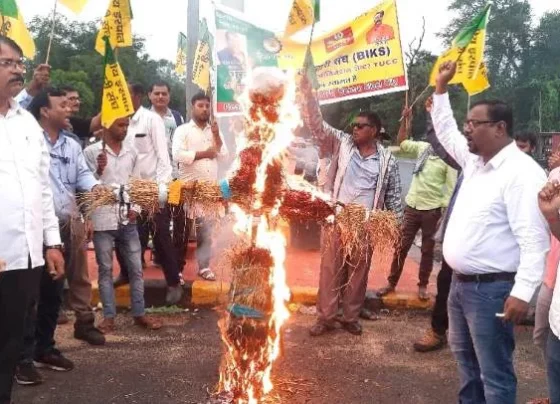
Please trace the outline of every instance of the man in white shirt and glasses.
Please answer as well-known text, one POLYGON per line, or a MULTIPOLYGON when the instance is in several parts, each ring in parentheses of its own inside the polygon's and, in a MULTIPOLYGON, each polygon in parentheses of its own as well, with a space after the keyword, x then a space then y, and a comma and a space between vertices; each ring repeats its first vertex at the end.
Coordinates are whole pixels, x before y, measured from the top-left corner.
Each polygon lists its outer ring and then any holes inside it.
POLYGON ((443 245, 443 255, 454 271, 448 303, 449 321, 449 344, 458 364, 460 380, 459 403, 515 404, 517 379, 513 368, 514 324, 522 321, 527 314, 529 303, 542 279, 549 242, 549 232, 547 224, 539 209, 537 195, 546 182, 545 173, 533 159, 518 149, 513 139, 513 116, 511 108, 500 101, 480 101, 472 105, 463 128, 464 136, 459 130, 453 116, 447 91, 449 82, 456 72, 456 63, 449 62, 442 65, 437 78, 433 108, 431 113, 437 137, 441 143, 463 170, 464 179, 448 224, 443 245))
POLYGON ((34 118, 13 100, 14 86, 20 85, 24 68, 21 48, 10 39, 0 35, 0 131, 0 181, 2 185, 0 193, 0 267, 0 404, 10 404, 15 369, 22 347, 27 307, 37 294, 42 271, 47 270, 54 280, 64 277, 64 262, 58 220, 55 214, 49 178, 50 158, 42 130, 34 118))

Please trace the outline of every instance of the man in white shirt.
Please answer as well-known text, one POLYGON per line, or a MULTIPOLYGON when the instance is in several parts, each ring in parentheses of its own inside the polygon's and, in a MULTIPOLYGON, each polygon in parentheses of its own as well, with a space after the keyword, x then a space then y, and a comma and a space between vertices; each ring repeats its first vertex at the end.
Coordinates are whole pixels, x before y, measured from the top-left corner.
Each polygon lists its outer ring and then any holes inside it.
POLYGON ((15 370, 22 347, 27 308, 35 298, 44 266, 53 279, 61 279, 64 274, 64 260, 61 252, 62 246, 49 178, 50 158, 42 130, 33 117, 13 100, 14 86, 21 84, 24 67, 21 48, 10 39, 0 35, 0 131, 0 181, 2 185, 0 193, 0 267, 0 404, 10 404, 15 370))
MULTIPOLYGON (((111 333, 115 328, 116 310, 113 283, 113 245, 118 243, 121 249, 122 256, 129 272, 130 280, 131 312, 135 324, 144 328, 153 330, 161 328, 161 323, 151 319, 145 315, 144 286, 141 259, 141 248, 136 221, 140 211, 140 207, 134 205, 130 206, 115 204, 97 208, 92 215, 94 232, 93 239, 99 275, 99 286, 100 298, 102 302, 104 319, 98 328, 104 333, 111 333)), ((119 118, 108 129, 104 129, 103 137, 104 141, 93 144, 85 149, 84 154, 87 164, 102 184, 110 185, 115 184, 123 186, 129 182, 130 177, 139 177, 138 154, 135 149, 123 141, 127 135, 127 130, 129 123, 129 118, 119 118)))
MULTIPOLYGON (((172 179, 172 169, 169 156, 164 122, 159 115, 143 107, 142 102, 145 92, 142 86, 137 84, 128 84, 135 112, 131 118, 125 143, 136 150, 138 154, 138 166, 140 178, 155 181, 159 184, 168 184, 172 179)), ((153 220, 139 220, 139 233, 142 246, 142 260, 146 251, 150 233, 152 233, 154 250, 157 254, 158 262, 162 267, 168 288, 166 299, 166 303, 172 305, 178 303, 182 296, 182 287, 180 283, 180 273, 182 269, 177 266, 177 255, 172 241, 170 229, 171 217, 171 211, 167 206, 153 216, 153 220)), ((120 248, 117 248, 117 255, 121 269, 121 278, 115 282, 117 286, 127 282, 126 263, 121 259, 120 248)))
MULTIPOLYGON (((227 159, 227 152, 223 146, 217 122, 209 123, 210 115, 210 98, 202 92, 194 95, 191 101, 192 107, 192 118, 190 122, 177 128, 173 140, 173 161, 179 165, 179 179, 183 181, 197 181, 218 182, 218 159, 227 159)), ((201 216, 196 212, 187 212, 188 220, 183 214, 178 215, 174 223, 174 235, 176 248, 178 252, 179 265, 184 265, 188 236, 194 223, 196 225, 198 273, 204 280, 215 281, 215 275, 210 268, 211 248, 211 222, 201 216)))
POLYGON ((546 181, 545 173, 530 157, 519 150, 513 140, 513 116, 511 108, 499 101, 481 101, 472 106, 463 127, 464 135, 458 130, 449 101, 447 87, 456 70, 456 63, 445 63, 440 69, 436 83, 432 116, 437 138, 463 170, 464 179, 448 224, 443 245, 443 255, 454 271, 448 303, 449 319, 449 344, 458 364, 460 379, 459 403, 514 404, 516 399, 516 377, 513 366, 514 337, 513 326, 525 318, 531 298, 541 282, 547 252, 549 248, 549 234, 546 222, 539 210, 536 196, 546 181))

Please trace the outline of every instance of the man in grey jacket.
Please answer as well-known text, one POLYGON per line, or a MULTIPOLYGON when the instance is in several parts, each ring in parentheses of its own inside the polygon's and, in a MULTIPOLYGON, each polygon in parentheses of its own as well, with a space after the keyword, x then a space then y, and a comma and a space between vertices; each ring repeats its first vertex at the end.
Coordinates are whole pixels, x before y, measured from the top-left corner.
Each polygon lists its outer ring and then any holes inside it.
MULTIPOLYGON (((327 174, 325 189, 330 192, 333 200, 346 204, 359 204, 369 210, 376 209, 387 209, 395 212, 402 219, 402 205, 400 176, 396 159, 379 141, 381 122, 377 114, 370 112, 360 112, 352 123, 352 135, 336 129, 324 122, 317 102, 308 79, 304 77, 301 82, 302 100, 302 113, 305 123, 320 146, 332 146, 333 158, 327 174)), ((335 328, 335 324, 340 299, 342 303, 343 313, 341 321, 344 329, 355 335, 363 333, 358 318, 364 301, 372 255, 372 246, 369 245, 364 253, 354 257, 345 256, 342 251, 339 230, 324 228, 322 235, 320 278, 317 307, 319 320, 310 330, 311 336, 319 336, 335 328)))

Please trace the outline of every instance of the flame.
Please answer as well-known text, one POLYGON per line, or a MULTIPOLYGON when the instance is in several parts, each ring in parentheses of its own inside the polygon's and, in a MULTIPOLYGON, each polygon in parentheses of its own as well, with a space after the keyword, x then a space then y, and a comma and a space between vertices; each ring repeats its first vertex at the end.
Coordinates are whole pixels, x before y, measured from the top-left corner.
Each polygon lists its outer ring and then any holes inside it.
MULTIPOLYGON (((235 219, 234 232, 252 242, 255 247, 269 252, 272 261, 268 281, 272 304, 272 309, 267 318, 266 337, 261 339, 258 335, 262 323, 247 317, 241 320, 228 313, 220 320, 219 325, 225 350, 220 371, 219 390, 227 396, 228 402, 256 404, 262 401, 274 387, 271 378, 273 363, 281 355, 281 328, 289 317, 288 302, 290 298, 290 292, 286 282, 285 257, 286 241, 282 231, 275 229, 274 223, 279 209, 273 209, 269 212, 263 212, 260 197, 254 199, 251 212, 246 212, 235 204, 230 207, 235 219), (257 341, 260 345, 254 346, 257 341)), ((294 138, 294 129, 301 123, 295 98, 296 92, 295 75, 282 73, 280 70, 271 68, 256 68, 239 102, 245 112, 245 130, 247 138, 238 143, 238 150, 253 146, 246 133, 256 130, 267 135, 258 142, 263 151, 261 163, 257 169, 257 176, 254 188, 258 196, 265 192, 267 165, 280 158, 294 138), (249 91, 268 91, 272 89, 283 89, 283 97, 279 100, 276 110, 279 119, 272 123, 263 116, 252 116, 249 112, 252 107, 249 91)), ((238 168, 240 164, 239 157, 233 164, 232 173, 238 168)))

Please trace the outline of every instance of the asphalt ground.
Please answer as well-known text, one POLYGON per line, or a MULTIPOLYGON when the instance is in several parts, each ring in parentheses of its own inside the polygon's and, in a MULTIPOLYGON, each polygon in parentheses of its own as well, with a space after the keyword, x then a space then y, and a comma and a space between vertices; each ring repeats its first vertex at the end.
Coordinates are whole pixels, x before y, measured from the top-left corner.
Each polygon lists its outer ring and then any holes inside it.
MULTIPOLYGON (((426 329, 429 319, 427 313, 395 312, 384 314, 378 322, 364 323, 364 334, 358 338, 342 330, 317 338, 311 338, 307 331, 316 319, 312 314, 294 313, 284 329, 283 354, 274 368, 273 377, 275 388, 268 403, 385 403, 389 404, 408 403, 455 403, 458 384, 456 367, 449 349, 421 355, 413 351, 410 344, 426 329)), ((117 333, 109 336, 106 347, 93 347, 73 339, 71 325, 59 326, 57 333, 58 346, 66 356, 75 362, 76 368, 68 373, 44 371, 45 383, 35 387, 15 387, 15 404, 87 404, 138 403, 144 404, 207 403, 218 380, 218 369, 222 350, 216 322, 219 314, 211 310, 191 311, 177 314, 156 314, 164 320, 165 327, 159 331, 149 332, 133 327, 131 318, 125 314, 119 315, 117 333)), ((540 352, 531 344, 531 327, 518 327, 517 332, 516 368, 519 381, 518 388, 519 404, 546 394, 545 373, 540 352)), ((308 313, 313 309, 303 308, 308 313)))

